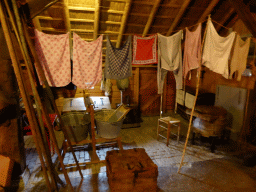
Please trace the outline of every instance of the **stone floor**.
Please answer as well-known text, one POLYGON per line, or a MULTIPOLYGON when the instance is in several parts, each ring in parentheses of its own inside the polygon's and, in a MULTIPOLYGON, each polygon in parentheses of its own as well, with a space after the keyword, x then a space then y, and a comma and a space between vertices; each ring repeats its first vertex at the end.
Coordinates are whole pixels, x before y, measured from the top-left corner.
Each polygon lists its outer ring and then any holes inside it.
MULTIPOLYGON (((227 142, 221 145, 217 145, 216 153, 211 153, 207 142, 196 142, 196 145, 188 144, 183 164, 179 174, 177 172, 180 164, 187 132, 188 122, 176 114, 171 114, 175 117, 180 119, 182 123, 181 130, 181 138, 178 144, 175 136, 171 136, 170 143, 167 148, 165 139, 156 140, 157 117, 143 117, 143 121, 141 127, 121 130, 122 142, 124 149, 137 148, 144 148, 149 156, 158 167, 158 191, 256 191, 256 167, 245 167, 239 158, 233 156, 238 153, 238 148, 227 142)), ((83 175, 82 182, 78 171, 74 168, 68 168, 68 174, 74 188, 78 191, 110 191, 107 178, 105 163, 98 163, 85 166, 81 166, 83 175)), ((29 137, 25 139, 27 155, 27 163, 30 174, 30 178, 25 184, 21 179, 18 191, 46 191, 47 189, 40 166, 40 162, 37 156, 36 150, 33 146, 33 140, 29 137)), ((104 161, 107 151, 117 149, 117 146, 108 144, 110 145, 97 145, 97 153, 100 159, 104 161)), ((75 154, 80 163, 82 163, 90 161, 90 154, 85 145, 82 150, 76 151, 75 154)), ((67 153, 64 159, 64 163, 74 163, 74 159, 71 153, 67 153)), ((58 171, 59 176, 64 182, 65 180, 63 173, 58 171)), ((60 186, 60 191, 69 191, 69 189, 60 186)), ((60 141, 61 136, 58 136, 60 141)))

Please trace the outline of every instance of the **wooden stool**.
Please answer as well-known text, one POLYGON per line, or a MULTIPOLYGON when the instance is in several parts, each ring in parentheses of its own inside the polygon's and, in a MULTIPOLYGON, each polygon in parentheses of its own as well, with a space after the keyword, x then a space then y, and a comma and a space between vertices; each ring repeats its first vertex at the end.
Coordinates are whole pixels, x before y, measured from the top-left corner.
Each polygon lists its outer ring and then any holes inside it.
POLYGON ((180 120, 170 117, 165 117, 158 119, 157 138, 157 141, 160 135, 162 137, 166 139, 167 139, 167 145, 166 143, 167 147, 169 143, 170 130, 172 125, 175 126, 179 127, 178 128, 177 142, 179 142, 180 130, 180 120), (166 129, 167 131, 167 138, 165 137, 159 133, 160 127, 166 129), (166 125, 166 126, 159 124, 161 123, 166 125))

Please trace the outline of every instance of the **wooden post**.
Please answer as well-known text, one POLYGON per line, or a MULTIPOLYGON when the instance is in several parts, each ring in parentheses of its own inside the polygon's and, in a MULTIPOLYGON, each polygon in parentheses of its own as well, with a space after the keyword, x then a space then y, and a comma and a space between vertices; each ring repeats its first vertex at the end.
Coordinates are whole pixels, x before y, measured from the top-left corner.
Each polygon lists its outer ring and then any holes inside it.
MULTIPOLYGON (((192 110, 190 116, 189 124, 186 140, 184 147, 182 158, 180 164, 178 171, 178 173, 179 173, 183 163, 184 158, 187 145, 191 129, 192 122, 194 110, 195 110, 195 107, 198 95, 200 84, 202 63, 202 59, 201 57, 200 63, 198 75, 196 89, 196 93, 194 102, 192 110)), ((201 56, 202 56, 204 40, 205 40, 206 33, 208 25, 208 24, 207 22, 206 28, 204 32, 204 36, 201 49, 201 56)), ((208 20, 210 19, 210 15, 209 14, 208 20)))
POLYGON ((12 62, 13 64, 14 70, 17 80, 26 110, 32 129, 31 128, 32 131, 36 147, 38 151, 39 156, 42 166, 43 171, 47 186, 48 186, 48 190, 51 191, 51 185, 49 180, 44 162, 42 155, 41 146, 42 148, 41 143, 38 142, 37 135, 34 128, 36 124, 34 117, 31 111, 32 111, 33 107, 30 100, 28 98, 26 89, 23 83, 23 76, 21 75, 21 71, 19 67, 19 65, 17 61, 15 51, 12 42, 7 24, 2 5, 2 2, 0 2, 0 18, 4 33, 12 62))
MULTIPOLYGON (((83 180, 83 175, 77 159, 75 155, 74 151, 72 147, 71 142, 66 129, 63 124, 61 117, 56 104, 54 100, 54 97, 52 93, 50 88, 43 71, 36 53, 35 49, 31 40, 29 36, 29 34, 26 27, 25 27, 24 28, 25 36, 27 41, 30 48, 30 50, 35 60, 35 65, 36 65, 41 78, 44 83, 46 89, 47 95, 50 99, 52 105, 54 109, 54 111, 57 115, 60 121, 60 126, 64 134, 65 139, 67 139, 67 143, 70 148, 71 151, 76 163, 78 169, 81 177, 83 180)), ((25 26, 25 23, 23 20, 23 25, 25 26)), ((65 175, 65 172, 64 173, 65 175)))

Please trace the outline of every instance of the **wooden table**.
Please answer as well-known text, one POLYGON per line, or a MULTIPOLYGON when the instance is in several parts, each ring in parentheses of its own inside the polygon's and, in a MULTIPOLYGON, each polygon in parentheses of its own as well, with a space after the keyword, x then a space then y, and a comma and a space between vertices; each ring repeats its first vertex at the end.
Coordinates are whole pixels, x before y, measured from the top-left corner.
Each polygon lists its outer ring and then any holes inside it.
MULTIPOLYGON (((83 97, 79 97, 77 98, 64 98, 63 102, 63 106, 62 113, 73 111, 86 111, 86 108, 84 104, 84 99, 83 97)), ((89 98, 91 98, 94 105, 94 109, 95 111, 105 109, 111 109, 111 107, 109 99, 107 96, 93 96, 89 98)))

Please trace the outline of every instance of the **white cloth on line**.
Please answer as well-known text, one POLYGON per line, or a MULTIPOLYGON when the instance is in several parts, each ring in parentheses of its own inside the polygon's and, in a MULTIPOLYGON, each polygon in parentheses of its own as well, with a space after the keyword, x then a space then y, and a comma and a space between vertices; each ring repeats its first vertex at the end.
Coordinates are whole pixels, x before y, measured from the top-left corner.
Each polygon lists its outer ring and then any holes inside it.
POLYGON ((235 40, 232 53, 231 56, 230 70, 230 74, 229 78, 232 79, 232 75, 236 72, 237 72, 237 81, 240 81, 241 79, 242 74, 246 68, 247 60, 248 55, 249 51, 250 44, 251 38, 247 38, 244 42, 238 34, 235 39, 235 40))
POLYGON ((235 32, 231 32, 227 37, 223 37, 219 36, 213 24, 210 18, 207 22, 206 36, 203 51, 202 60, 202 64, 207 67, 211 70, 217 73, 222 75, 223 77, 228 78, 229 77, 228 62, 231 50, 235 37, 236 33, 235 32))

